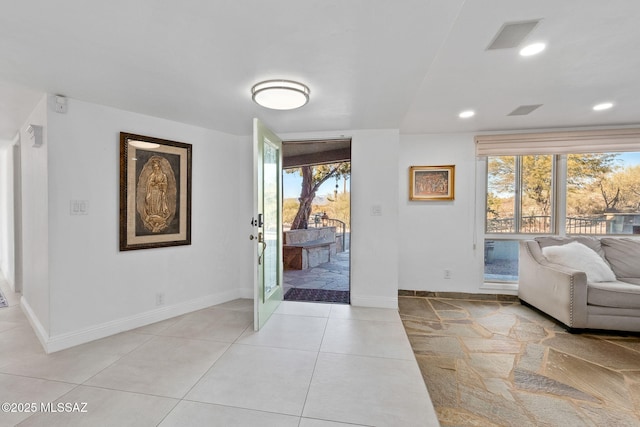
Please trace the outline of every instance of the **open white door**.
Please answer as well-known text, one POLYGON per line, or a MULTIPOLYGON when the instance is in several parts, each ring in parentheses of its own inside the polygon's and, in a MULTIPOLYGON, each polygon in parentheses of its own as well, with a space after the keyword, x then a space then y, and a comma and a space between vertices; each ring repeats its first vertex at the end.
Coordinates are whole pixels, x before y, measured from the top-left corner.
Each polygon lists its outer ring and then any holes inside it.
POLYGON ((282 279, 283 275, 282 248, 282 142, 276 135, 262 124, 258 119, 254 119, 254 185, 255 215, 252 221, 253 231, 251 238, 256 244, 255 259, 256 271, 254 277, 254 330, 258 330, 264 325, 283 299, 282 279))

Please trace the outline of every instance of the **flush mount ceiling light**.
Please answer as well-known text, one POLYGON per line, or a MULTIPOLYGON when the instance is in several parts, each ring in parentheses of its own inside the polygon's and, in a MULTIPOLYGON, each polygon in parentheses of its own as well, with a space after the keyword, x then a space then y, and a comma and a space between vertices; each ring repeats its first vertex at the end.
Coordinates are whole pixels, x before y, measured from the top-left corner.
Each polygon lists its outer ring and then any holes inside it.
POLYGON ((543 43, 535 43, 528 45, 523 48, 519 52, 521 56, 530 56, 535 55, 543 51, 546 47, 547 46, 543 43))
POLYGON ((305 85, 294 81, 286 80, 268 80, 256 84, 251 88, 252 98, 257 104, 267 108, 279 110, 289 110, 299 108, 305 105, 309 100, 310 89, 305 85))
POLYGON ((595 111, 600 111, 609 109, 613 107, 613 103, 609 102, 604 102, 606 103, 601 103, 594 106, 593 109, 595 111))
POLYGON ((469 118, 474 116, 475 114, 475 112, 471 110, 466 110, 468 111, 464 111, 460 113, 459 112, 459 117, 462 118, 469 118))

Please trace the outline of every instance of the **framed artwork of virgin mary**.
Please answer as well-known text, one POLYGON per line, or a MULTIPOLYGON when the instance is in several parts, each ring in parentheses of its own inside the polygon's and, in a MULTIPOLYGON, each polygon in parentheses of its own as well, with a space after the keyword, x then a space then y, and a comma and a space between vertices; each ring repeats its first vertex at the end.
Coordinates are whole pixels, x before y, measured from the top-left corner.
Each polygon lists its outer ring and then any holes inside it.
POLYGON ((120 251, 183 245, 191 245, 191 180, 192 146, 185 143, 121 132, 120 137, 120 251))

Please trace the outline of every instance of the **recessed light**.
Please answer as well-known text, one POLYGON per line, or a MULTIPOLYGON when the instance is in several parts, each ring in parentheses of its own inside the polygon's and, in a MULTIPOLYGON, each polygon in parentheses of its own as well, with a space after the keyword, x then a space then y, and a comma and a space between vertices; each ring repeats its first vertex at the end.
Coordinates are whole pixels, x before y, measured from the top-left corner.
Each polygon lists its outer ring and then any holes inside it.
POLYGON ((460 113, 459 112, 459 117, 462 118, 469 118, 474 116, 475 114, 475 112, 471 110, 466 110, 468 111, 464 111, 460 113))
POLYGON ((305 85, 294 81, 286 80, 270 80, 255 84, 251 89, 252 97, 255 102, 264 107, 279 110, 289 110, 299 108, 305 105, 309 100, 310 89, 305 85))
POLYGON ((530 56, 535 55, 543 51, 546 47, 547 46, 543 43, 535 43, 528 45, 523 48, 519 52, 521 56, 530 56))
POLYGON ((609 102, 604 102, 606 103, 601 103, 594 106, 593 109, 595 111, 600 111, 609 109, 613 107, 613 103, 609 102))

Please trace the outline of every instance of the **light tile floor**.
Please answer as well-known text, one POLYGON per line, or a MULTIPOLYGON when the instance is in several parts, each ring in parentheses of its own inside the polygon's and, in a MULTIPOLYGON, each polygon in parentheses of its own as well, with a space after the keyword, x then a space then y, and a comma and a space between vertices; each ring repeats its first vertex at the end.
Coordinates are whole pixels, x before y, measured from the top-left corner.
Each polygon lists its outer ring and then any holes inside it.
POLYGON ((233 426, 322 427, 347 425, 384 426, 438 426, 438 421, 398 313, 393 310, 357 308, 349 306, 285 301, 263 329, 259 333, 252 332, 252 300, 237 300, 46 356, 19 306, 18 296, 7 291, 5 282, 3 289, 10 303, 9 307, 0 309, 0 402, 35 403, 39 409, 41 403, 87 403, 86 412, 0 413, 0 426, 233 426))

